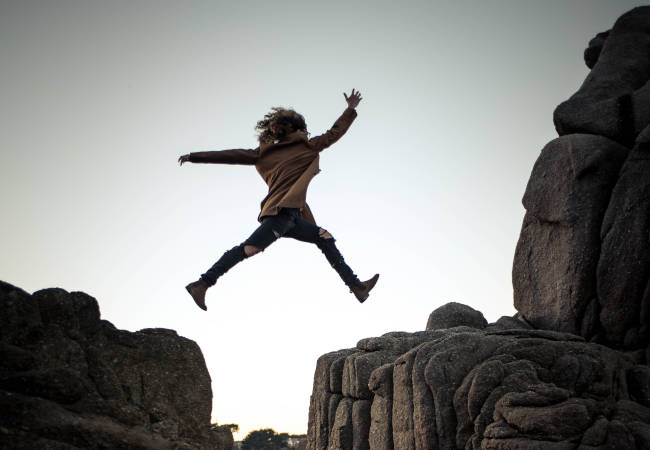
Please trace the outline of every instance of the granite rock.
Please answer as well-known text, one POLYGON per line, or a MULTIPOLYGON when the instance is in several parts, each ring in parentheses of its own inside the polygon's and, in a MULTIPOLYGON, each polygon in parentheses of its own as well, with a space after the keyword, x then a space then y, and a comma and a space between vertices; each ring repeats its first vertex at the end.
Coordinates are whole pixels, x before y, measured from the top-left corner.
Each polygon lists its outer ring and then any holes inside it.
POLYGON ((650 29, 647 25, 650 21, 650 7, 642 6, 629 11, 618 19, 605 39, 596 37, 592 49, 586 52, 586 61, 588 65, 593 63, 593 68, 580 88, 571 98, 559 105, 555 110, 554 117, 555 125, 559 135, 579 133, 594 134, 610 138, 628 146, 632 144, 636 137, 650 122, 650 107, 641 100, 647 98, 646 86, 650 78, 650 29))
POLYGON ((100 319, 99 307, 95 299, 81 292, 67 292, 62 289, 44 289, 31 295, 5 282, 0 282, 0 356, 0 427, 0 448, 36 448, 97 449, 101 448, 166 449, 232 448, 232 435, 229 439, 230 446, 217 444, 225 439, 209 424, 212 404, 211 381, 200 349, 195 342, 177 335, 176 331, 163 329, 146 329, 135 332, 119 331, 109 322, 100 319))
MULTIPOLYGON (((446 329, 434 334, 395 359, 376 368, 368 381, 371 397, 362 399, 346 395, 339 400, 334 425, 325 441, 308 440, 308 448, 314 450, 360 448, 378 449, 529 448, 547 449, 576 448, 579 443, 595 442, 603 448, 610 442, 633 442, 632 448, 647 448, 650 442, 647 430, 650 425, 650 409, 647 405, 650 382, 650 372, 646 363, 639 365, 625 353, 597 344, 586 342, 578 336, 544 330, 509 329, 504 331, 446 329)), ((310 436, 324 435, 310 428, 310 436)), ((353 354, 377 352, 359 349, 353 354)))
POLYGON ((433 311, 430 315, 427 322, 426 330, 430 331, 451 328, 459 326, 466 326, 480 329, 486 326, 487 322, 482 313, 466 305, 455 302, 450 302, 433 311))
MULTIPOLYGON (((534 166, 523 199, 526 212, 513 263, 513 285, 515 306, 522 316, 535 327, 580 334, 586 310, 590 301, 596 297, 597 284, 596 275, 600 252, 601 225, 620 169, 628 153, 628 149, 609 139, 595 135, 574 134, 557 138, 545 147, 534 166)), ((586 333, 594 333, 595 325, 585 326, 586 333)))

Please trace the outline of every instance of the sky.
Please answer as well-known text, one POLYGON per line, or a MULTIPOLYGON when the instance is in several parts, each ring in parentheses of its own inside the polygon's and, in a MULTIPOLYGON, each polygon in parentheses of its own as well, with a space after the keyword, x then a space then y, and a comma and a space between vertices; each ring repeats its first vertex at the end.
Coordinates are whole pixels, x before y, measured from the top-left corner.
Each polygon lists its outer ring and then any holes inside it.
POLYGON ((581 55, 591 37, 611 27, 618 16, 643 2, 622 0, 344 1, 65 0, 0 0, 0 278, 29 292, 49 287, 89 293, 99 301, 102 317, 124 330, 167 327, 200 344, 213 382, 213 422, 240 424, 239 438, 260 427, 298 434, 307 432, 308 408, 316 359, 325 352, 354 347, 358 340, 392 331, 423 331, 430 311, 452 300, 482 311, 489 322, 514 313, 510 270, 524 212, 521 201, 529 174, 542 147, 557 136, 551 119, 554 108, 578 89, 588 72, 581 55), (318 224, 331 232, 348 263, 363 280, 378 272, 382 276, 365 304, 359 304, 314 245, 284 239, 229 271, 207 294, 208 313, 197 308, 183 287, 211 266, 224 251, 244 241, 256 227, 260 200, 266 195, 266 186, 252 166, 177 164, 178 156, 194 151, 257 147, 254 125, 273 106, 292 107, 305 116, 312 137, 325 132, 347 106, 342 94, 356 88, 363 94, 356 121, 341 140, 321 154, 321 172, 310 185, 308 200, 318 224))

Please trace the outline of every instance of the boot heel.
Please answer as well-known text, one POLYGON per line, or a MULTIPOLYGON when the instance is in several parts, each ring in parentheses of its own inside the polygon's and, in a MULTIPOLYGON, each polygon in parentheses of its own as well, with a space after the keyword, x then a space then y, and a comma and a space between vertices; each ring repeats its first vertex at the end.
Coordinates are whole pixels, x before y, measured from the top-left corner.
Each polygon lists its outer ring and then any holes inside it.
POLYGON ((362 303, 369 297, 369 294, 376 284, 379 278, 379 274, 375 274, 372 278, 366 281, 360 283, 350 288, 351 293, 353 293, 359 302, 362 303))

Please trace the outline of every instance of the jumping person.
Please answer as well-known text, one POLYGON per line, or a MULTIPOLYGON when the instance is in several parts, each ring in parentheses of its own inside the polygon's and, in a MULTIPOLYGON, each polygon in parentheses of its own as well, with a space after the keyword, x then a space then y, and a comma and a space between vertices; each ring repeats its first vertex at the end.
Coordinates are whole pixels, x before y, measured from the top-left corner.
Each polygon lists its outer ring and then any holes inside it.
POLYGON ((353 89, 349 97, 344 93, 348 107, 325 134, 309 139, 304 117, 290 109, 275 107, 257 123, 259 146, 255 149, 240 149, 199 152, 182 155, 178 160, 181 165, 186 162, 254 165, 268 186, 268 194, 262 201, 258 220, 261 224, 244 242, 225 252, 218 261, 198 279, 185 287, 201 310, 206 310, 205 297, 207 289, 215 284, 218 278, 239 262, 264 250, 280 237, 289 237, 302 241, 316 244, 350 290, 362 304, 379 278, 378 274, 362 283, 347 264, 335 244, 335 240, 329 232, 317 225, 306 202, 307 189, 311 180, 319 171, 319 152, 335 143, 349 128, 357 114, 355 109, 361 100, 361 95, 353 89))

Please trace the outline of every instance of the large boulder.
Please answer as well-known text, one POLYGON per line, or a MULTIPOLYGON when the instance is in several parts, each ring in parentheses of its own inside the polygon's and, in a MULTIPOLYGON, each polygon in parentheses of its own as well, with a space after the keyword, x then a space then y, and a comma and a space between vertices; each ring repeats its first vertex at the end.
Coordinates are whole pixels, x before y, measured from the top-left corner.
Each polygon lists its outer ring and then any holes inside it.
POLYGON ((427 321, 426 330, 430 331, 451 328, 459 326, 467 326, 480 329, 486 326, 487 322, 482 313, 466 305, 455 302, 450 302, 438 308, 431 313, 427 321))
POLYGON ((619 18, 610 32, 605 36, 597 36, 585 53, 587 64, 593 68, 580 88, 572 97, 558 106, 554 114, 555 127, 560 135, 582 133, 601 135, 617 141, 625 145, 631 145, 635 138, 650 122, 650 105, 647 101, 648 97, 650 73, 650 7, 644 6, 633 9, 619 18))
POLYGON ((555 125, 561 137, 547 144, 536 162, 523 199, 526 212, 513 264, 514 300, 518 313, 487 325, 481 313, 459 303, 449 303, 431 313, 425 332, 395 333, 359 341, 356 348, 324 355, 317 364, 310 416, 329 419, 310 420, 308 446, 311 450, 367 449, 372 450, 477 449, 525 450, 650 449, 650 164, 650 7, 639 7, 620 17, 611 31, 599 34, 585 52, 585 61, 592 70, 580 90, 555 110, 555 125))
POLYGON ((337 351, 322 355, 317 362, 309 411, 308 434, 309 448, 326 448, 333 446, 337 448, 354 448, 363 448, 368 445, 370 434, 373 430, 370 416, 372 405, 370 401, 374 396, 369 383, 375 369, 391 363, 410 349, 428 340, 441 336, 440 332, 423 331, 415 333, 394 332, 378 337, 363 339, 357 343, 356 348, 337 351))
POLYGON ((628 347, 644 347, 650 342, 650 125, 637 139, 637 143, 624 164, 611 198, 601 229, 602 245, 598 266, 598 297, 600 305, 600 319, 608 342, 624 345, 628 347))
POLYGON ((610 32, 602 33, 592 40, 585 54, 586 63, 593 68, 578 92, 556 109, 554 118, 561 137, 551 142, 544 148, 533 169, 523 200, 526 211, 513 263, 514 303, 522 318, 535 327, 578 334, 591 341, 631 349, 644 349, 650 346, 650 244, 648 238, 650 223, 650 166, 649 162, 650 114, 650 7, 638 7, 620 17, 610 32))
MULTIPOLYGON (((498 331, 489 326, 483 329, 460 327, 428 332, 389 334, 374 340, 386 344, 386 337, 400 341, 402 354, 389 363, 378 365, 367 380, 370 395, 360 399, 354 391, 339 396, 331 425, 326 427, 310 421, 308 448, 314 450, 365 449, 505 449, 648 448, 650 444, 650 373, 644 356, 638 353, 625 354, 601 345, 586 342, 580 337, 566 333, 516 328, 498 331)), ((396 346, 365 346, 371 340, 365 340, 345 357, 347 364, 366 356, 373 361, 388 358, 387 347, 397 350, 396 346)), ((336 358, 331 353, 319 361, 315 378, 320 378, 327 360, 331 369, 336 358)), ((323 383, 315 383, 312 399, 329 392, 323 383)), ((347 375, 341 371, 329 371, 330 376, 341 376, 343 384, 347 375)))
POLYGON ((596 270, 600 253, 600 233, 602 221, 621 166, 629 150, 608 138, 592 135, 576 134, 561 137, 547 144, 535 164, 522 201, 526 212, 513 263, 513 281, 514 305, 524 318, 535 327, 591 336, 595 330, 592 317, 585 314, 590 302, 596 298, 596 270))
POLYGON ((45 289, 31 295, 4 282, 0 282, 0 448, 64 448, 68 449, 131 448, 138 449, 207 448, 232 449, 232 436, 222 437, 223 432, 210 425, 212 395, 210 378, 200 349, 195 342, 177 335, 176 331, 164 329, 145 329, 134 333, 116 329, 111 323, 100 319, 99 307, 95 299, 81 292, 67 292, 61 289, 45 289))

